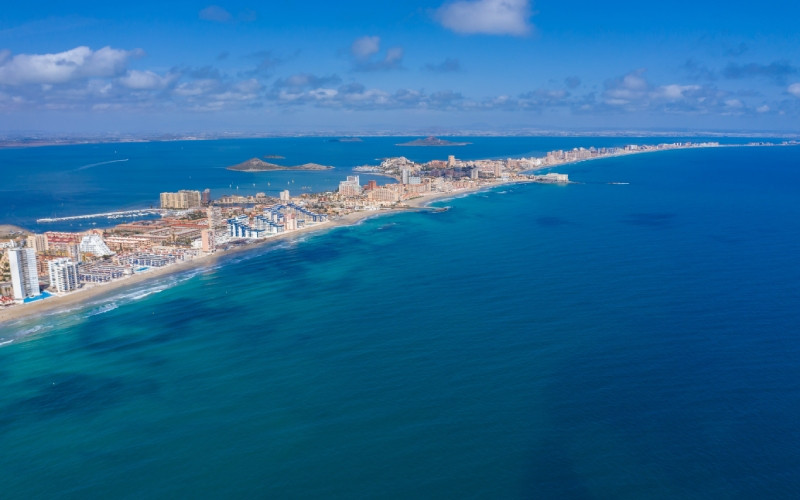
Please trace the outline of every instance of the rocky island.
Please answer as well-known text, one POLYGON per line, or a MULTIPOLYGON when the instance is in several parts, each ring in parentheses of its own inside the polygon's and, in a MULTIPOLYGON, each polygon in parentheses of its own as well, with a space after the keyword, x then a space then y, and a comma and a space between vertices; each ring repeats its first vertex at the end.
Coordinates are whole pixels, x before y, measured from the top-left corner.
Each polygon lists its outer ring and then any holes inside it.
POLYGON ((441 139, 431 136, 422 139, 418 139, 414 140, 404 143, 396 144, 398 146, 415 146, 419 147, 432 146, 465 146, 471 143, 467 142, 455 142, 441 139))
POLYGON ((266 162, 258 158, 253 158, 242 163, 233 166, 225 167, 229 170, 248 172, 275 171, 284 170, 310 171, 319 170, 327 170, 332 169, 335 167, 322 165, 314 163, 307 163, 295 166, 284 166, 266 162))

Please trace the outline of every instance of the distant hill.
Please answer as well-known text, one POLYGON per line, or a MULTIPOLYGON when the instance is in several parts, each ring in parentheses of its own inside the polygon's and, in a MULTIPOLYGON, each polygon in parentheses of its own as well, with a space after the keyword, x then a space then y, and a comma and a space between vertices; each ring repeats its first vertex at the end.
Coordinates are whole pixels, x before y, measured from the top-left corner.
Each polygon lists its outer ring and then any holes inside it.
POLYGON ((249 172, 274 171, 285 170, 311 171, 316 170, 324 170, 333 169, 334 167, 311 163, 307 163, 295 166, 284 166, 266 162, 258 158, 253 158, 242 163, 233 166, 225 167, 229 170, 249 172))
POLYGON ((445 140, 431 136, 423 139, 419 139, 413 140, 405 143, 395 144, 398 146, 415 146, 419 147, 434 146, 464 146, 470 144, 469 142, 456 142, 445 140))

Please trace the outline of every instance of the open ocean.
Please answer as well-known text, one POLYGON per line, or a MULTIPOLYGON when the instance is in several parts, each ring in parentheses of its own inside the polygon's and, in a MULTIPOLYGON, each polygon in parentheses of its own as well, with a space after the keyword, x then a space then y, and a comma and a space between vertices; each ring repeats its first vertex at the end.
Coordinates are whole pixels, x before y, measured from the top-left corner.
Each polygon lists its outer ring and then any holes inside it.
MULTIPOLYGON (((800 147, 681 150, 585 162, 558 168, 577 185, 512 185, 436 203, 447 212, 393 214, 226 258, 215 265, 129 288, 73 311, 0 325, 0 356, 0 497, 5 499, 58 498, 620 498, 799 498, 800 486, 800 147)), ((661 139, 543 138, 482 138, 463 148, 393 148, 394 138, 368 139, 363 143, 331 143, 309 138, 81 146, 0 151, 2 221, 36 228, 34 218, 156 204, 158 191, 209 187, 217 196, 239 180, 240 191, 297 185, 331 189, 355 165, 401 153, 416 160, 540 154, 548 149, 665 141, 661 139), (265 154, 283 154, 288 164, 313 161, 336 165, 334 172, 245 174, 218 168, 265 154), (84 167, 117 158, 130 161, 84 167)))

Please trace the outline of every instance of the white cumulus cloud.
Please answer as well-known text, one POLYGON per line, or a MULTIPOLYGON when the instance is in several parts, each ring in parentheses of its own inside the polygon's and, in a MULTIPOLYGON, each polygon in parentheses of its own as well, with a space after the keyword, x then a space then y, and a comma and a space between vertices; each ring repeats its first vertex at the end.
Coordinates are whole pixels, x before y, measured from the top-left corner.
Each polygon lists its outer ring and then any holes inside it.
POLYGON ((233 16, 225 9, 219 6, 215 5, 211 5, 199 11, 199 18, 204 20, 223 23, 231 21, 233 16))
POLYGON ((355 69, 359 71, 381 71, 401 69, 404 52, 402 47, 393 47, 386 50, 382 58, 379 54, 381 50, 380 45, 381 41, 379 36, 364 36, 355 40, 350 47, 355 69))
POLYGON ((800 83, 793 83, 788 87, 787 91, 791 94, 799 98, 800 98, 800 83))
POLYGON ((168 74, 163 76, 148 70, 144 71, 132 70, 123 76, 119 78, 119 83, 125 87, 134 90, 155 90, 164 88, 177 79, 178 75, 168 74))
POLYGON ((460 0, 445 4, 436 11, 435 18, 446 28, 460 34, 479 34, 524 36, 531 33, 533 29, 530 20, 532 12, 529 0, 460 0))
POLYGON ((376 36, 365 36, 355 40, 351 47, 351 51, 354 57, 359 60, 365 60, 369 58, 380 50, 380 37, 376 36))
POLYGON ((697 85, 687 85, 672 84, 659 87, 654 94, 654 97, 672 100, 677 100, 684 99, 687 93, 695 92, 701 89, 701 87, 697 85))
POLYGON ((12 57, 7 54, 0 59, 0 84, 11 85, 40 84, 61 84, 83 79, 95 77, 113 77, 123 73, 129 59, 142 54, 141 50, 128 51, 106 47, 94 51, 84 45, 67 51, 51 54, 18 54, 12 57))

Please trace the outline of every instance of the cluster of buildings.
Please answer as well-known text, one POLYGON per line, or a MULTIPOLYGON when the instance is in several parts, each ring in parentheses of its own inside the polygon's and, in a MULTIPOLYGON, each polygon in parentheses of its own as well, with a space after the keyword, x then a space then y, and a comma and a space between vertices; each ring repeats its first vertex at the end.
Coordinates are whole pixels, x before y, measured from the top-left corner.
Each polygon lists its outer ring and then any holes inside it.
POLYGON ((586 148, 576 148, 567 151, 561 150, 549 151, 544 158, 530 158, 525 161, 533 163, 535 167, 550 166, 596 158, 621 155, 626 154, 675 149, 682 149, 699 147, 703 148, 720 146, 718 142, 704 142, 700 143, 684 142, 677 142, 673 143, 666 143, 655 145, 629 145, 620 147, 586 148))
POLYGON ((83 287, 105 283, 151 269, 167 266, 213 252, 233 239, 264 238, 328 221, 328 214, 310 210, 302 200, 293 201, 287 189, 281 193, 281 201, 263 196, 256 197, 265 204, 255 204, 249 201, 234 205, 212 202, 207 190, 160 194, 162 207, 182 210, 180 218, 164 213, 160 219, 126 222, 106 230, 94 230, 78 233, 50 231, 12 240, 0 246, 0 306, 33 300, 43 295, 68 293, 83 287))
POLYGON ((0 260, 0 268, 4 272, 0 279, 0 296, 7 297, 1 303, 19 302, 41 297, 43 288, 52 293, 64 293, 79 289, 83 284, 106 282, 131 272, 114 260, 115 252, 111 251, 100 234, 94 231, 89 233, 72 233, 50 232, 32 235, 21 241, 12 241, 0 260), (11 287, 2 286, 10 282, 11 287), (8 278, 8 282, 3 282, 3 278, 8 278))
MULTIPOLYGON (((393 181, 382 186, 372 179, 363 186, 358 175, 352 175, 340 182, 337 191, 292 198, 288 190, 281 191, 278 200, 261 193, 245 196, 229 195, 211 201, 210 191, 184 190, 160 193, 161 218, 123 223, 111 229, 75 233, 51 231, 10 242, 0 260, 0 305, 31 300, 45 292, 60 294, 70 292, 82 287, 105 283, 149 269, 167 266, 224 248, 233 240, 262 239, 326 222, 329 216, 357 210, 378 209, 429 193, 470 189, 502 180, 529 179, 520 172, 537 166, 530 160, 493 160, 461 161, 450 155, 447 161, 435 161, 419 164, 404 157, 384 159, 378 167, 361 167, 354 170, 368 171, 391 177, 393 181)), ((545 182, 566 182, 566 176, 548 174, 537 180, 545 182)), ((568 156, 556 155, 559 160, 568 156)))
POLYGON ((528 160, 485 160, 461 161, 450 155, 446 161, 435 160, 424 163, 416 163, 405 157, 386 158, 377 166, 363 166, 353 169, 358 172, 378 174, 392 178, 395 182, 380 186, 374 181, 362 186, 357 176, 350 176, 339 184, 337 195, 332 201, 339 201, 345 208, 366 209, 377 209, 430 193, 444 193, 490 185, 499 181, 516 180, 531 180, 521 172, 535 168, 534 164, 528 160))
POLYGON ((290 201, 286 204, 278 204, 263 208, 260 212, 252 211, 238 215, 227 220, 228 236, 233 239, 241 238, 254 239, 259 239, 302 228, 315 224, 326 222, 328 218, 327 214, 316 213, 290 201))
MULTIPOLYGON (((178 219, 164 219, 155 221, 141 221, 119 225, 109 231, 93 230, 81 233, 59 232, 54 231, 30 235, 23 239, 13 240, 4 245, 6 249, 0 256, 0 306, 33 300, 41 297, 43 293, 60 294, 71 292, 84 286, 105 283, 154 267, 160 267, 193 258, 201 254, 203 245, 200 241, 203 231, 210 232, 208 221, 202 226, 193 221, 178 219)), ((208 220, 222 221, 220 216, 208 220)))
POLYGON ((451 155, 445 160, 434 160, 424 163, 417 163, 405 157, 385 158, 376 166, 364 166, 353 168, 358 172, 378 174, 393 178, 397 183, 380 187, 359 185, 358 176, 350 176, 339 184, 338 195, 349 203, 344 206, 360 205, 366 208, 391 204, 431 192, 447 192, 475 187, 500 181, 515 180, 527 180, 546 183, 569 183, 568 175, 552 173, 541 175, 526 174, 527 171, 595 158, 662 150, 720 146, 718 142, 676 142, 654 145, 631 145, 619 147, 583 148, 550 151, 541 157, 476 160, 460 160, 451 155))

